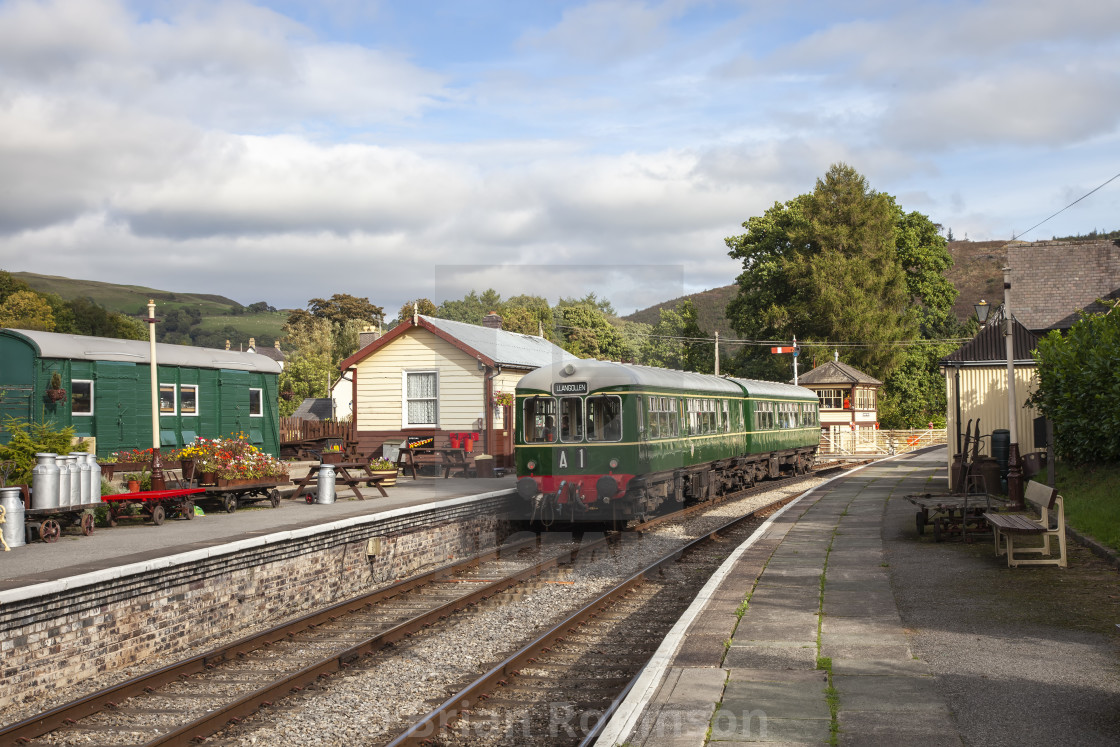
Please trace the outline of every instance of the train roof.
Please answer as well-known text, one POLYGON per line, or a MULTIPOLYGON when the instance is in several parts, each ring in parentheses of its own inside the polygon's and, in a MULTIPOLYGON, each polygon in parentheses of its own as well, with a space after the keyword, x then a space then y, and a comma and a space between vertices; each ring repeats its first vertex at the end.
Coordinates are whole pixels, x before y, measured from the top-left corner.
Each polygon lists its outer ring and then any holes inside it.
POLYGON ((553 382, 587 382, 589 391, 609 387, 649 387, 708 392, 715 394, 742 394, 740 387, 724 378, 698 373, 588 359, 579 359, 542 367, 525 375, 517 386, 551 392, 553 382))
MULTIPOLYGON (((150 364, 150 343, 146 341, 129 340, 28 330, 0 329, 0 333, 27 340, 37 349, 39 357, 57 359, 129 362, 139 364, 150 364)), ((163 343, 156 343, 157 365, 215 369, 225 369, 274 374, 279 374, 282 368, 278 362, 261 354, 163 343)))
POLYGON ((729 378, 729 380, 740 384, 750 396, 757 396, 803 400, 808 401, 818 401, 818 395, 812 390, 799 386, 783 383, 749 379, 729 378))

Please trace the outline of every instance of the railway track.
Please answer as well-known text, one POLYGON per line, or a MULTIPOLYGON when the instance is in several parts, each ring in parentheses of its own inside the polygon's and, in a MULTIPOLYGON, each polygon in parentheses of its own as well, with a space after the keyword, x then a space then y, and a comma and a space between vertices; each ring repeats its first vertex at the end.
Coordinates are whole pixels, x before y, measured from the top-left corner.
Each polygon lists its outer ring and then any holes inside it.
POLYGON ((692 601, 698 588, 736 547, 762 523, 765 517, 793 498, 787 498, 730 521, 657 560, 557 624, 437 707, 388 744, 392 747, 427 745, 478 747, 485 745, 588 745, 668 633, 692 601))
MULTIPOLYGON (((0 743, 57 744, 193 744, 294 693, 299 693, 359 663, 365 656, 409 638, 491 598, 572 559, 571 548, 559 547, 557 554, 534 563, 510 561, 511 554, 536 552, 535 544, 526 543, 479 556, 314 613, 119 684, 0 730, 0 743)), ((659 591, 648 582, 643 590, 632 592, 631 604, 665 611, 663 619, 649 622, 649 640, 628 642, 629 650, 618 654, 629 663, 614 670, 615 674, 594 679, 610 680, 611 688, 641 668, 644 658, 636 653, 655 645, 680 613, 684 591, 659 591), (650 593, 654 602, 642 601, 650 593)), ((592 626, 585 622, 575 636, 592 638, 598 631, 609 638, 611 616, 621 614, 615 610, 592 626)), ((577 720, 603 702, 598 697, 581 705, 577 720)), ((735 498, 764 489, 772 484, 744 491, 735 498)), ((585 546, 578 551, 587 555, 596 550, 585 546)), ((665 576, 666 559, 656 572, 665 576)), ((652 523, 671 521, 674 517, 661 517, 652 523)), ((646 576, 632 585, 640 588, 646 576)), ((548 665, 560 672, 563 666, 548 665)))

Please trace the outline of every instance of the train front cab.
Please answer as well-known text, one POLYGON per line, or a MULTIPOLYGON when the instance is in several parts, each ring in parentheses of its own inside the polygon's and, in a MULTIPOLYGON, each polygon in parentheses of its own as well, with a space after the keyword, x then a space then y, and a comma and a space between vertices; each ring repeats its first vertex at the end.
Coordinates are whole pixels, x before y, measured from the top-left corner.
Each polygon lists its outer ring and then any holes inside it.
POLYGON ((611 500, 624 492, 632 475, 622 467, 632 459, 633 443, 632 425, 624 415, 622 393, 608 391, 552 396, 544 393, 520 397, 516 453, 519 496, 528 501, 540 494, 555 495, 558 509, 572 508, 581 514, 607 510, 611 500))

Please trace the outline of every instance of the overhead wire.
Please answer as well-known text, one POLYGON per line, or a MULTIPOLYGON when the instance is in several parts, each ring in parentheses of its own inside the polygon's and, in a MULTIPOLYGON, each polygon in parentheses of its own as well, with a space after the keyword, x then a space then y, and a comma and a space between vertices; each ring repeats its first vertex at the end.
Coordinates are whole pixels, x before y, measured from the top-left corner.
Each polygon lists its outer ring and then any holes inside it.
POLYGON ((1100 185, 1086 193, 1071 203, 1030 228, 1012 237, 1011 240, 1016 240, 1032 231, 1081 201, 1094 193, 1113 181, 1120 177, 1120 172, 1100 185))

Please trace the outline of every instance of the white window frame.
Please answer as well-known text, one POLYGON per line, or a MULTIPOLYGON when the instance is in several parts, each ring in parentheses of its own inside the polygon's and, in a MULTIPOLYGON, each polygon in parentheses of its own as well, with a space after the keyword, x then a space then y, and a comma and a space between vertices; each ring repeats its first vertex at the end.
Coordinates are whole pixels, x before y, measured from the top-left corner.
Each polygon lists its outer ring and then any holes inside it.
POLYGON ((89 384, 89 412, 76 412, 71 406, 71 413, 73 416, 90 417, 94 415, 94 396, 95 386, 93 380, 79 379, 71 379, 71 395, 75 384, 89 384))
POLYGON ((179 403, 180 415, 184 417, 197 417, 200 411, 199 390, 199 385, 195 384, 182 384, 180 388, 179 403), (184 399, 182 395, 185 390, 193 390, 194 394, 194 401, 195 407, 194 412, 184 412, 182 409, 184 399))
POLYGON ((178 391, 175 383, 161 382, 159 385, 160 390, 159 395, 159 411, 160 416, 173 416, 178 414, 178 391), (165 410, 163 406, 163 396, 165 388, 169 388, 172 397, 171 410, 165 410))
POLYGON ((440 377, 438 369, 421 369, 419 370, 402 370, 401 389, 401 418, 402 428, 439 428, 440 412, 439 394, 440 390, 440 377), (435 403, 433 409, 434 417, 434 422, 428 423, 409 423, 408 407, 410 399, 408 395, 408 379, 410 375, 429 375, 434 375, 435 379, 434 390, 435 396, 430 398, 426 397, 411 398, 417 400, 431 400, 435 403))
POLYGON ((249 389, 249 417, 264 418, 263 393, 263 388, 251 387, 249 389), (253 413, 252 400, 252 393, 257 392, 258 399, 259 411, 253 413))

